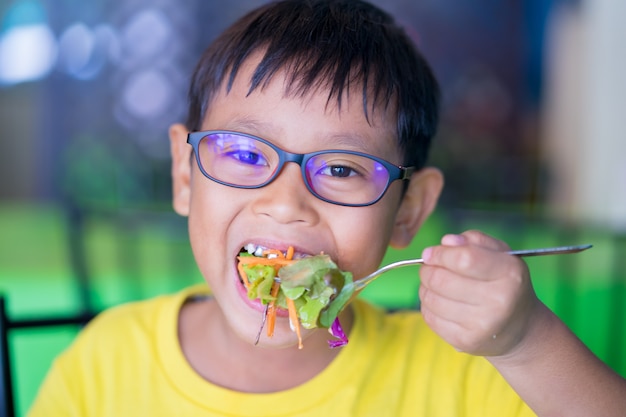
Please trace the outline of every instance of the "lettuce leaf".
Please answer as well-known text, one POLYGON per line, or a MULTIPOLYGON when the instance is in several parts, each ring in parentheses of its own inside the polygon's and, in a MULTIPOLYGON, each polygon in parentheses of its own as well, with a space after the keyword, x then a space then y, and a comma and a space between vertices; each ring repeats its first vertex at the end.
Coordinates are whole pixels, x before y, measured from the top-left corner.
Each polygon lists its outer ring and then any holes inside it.
POLYGON ((304 328, 313 328, 318 327, 329 328, 337 316, 352 296, 354 292, 352 273, 341 271, 328 255, 323 254, 304 258, 280 269, 278 274, 281 284, 281 289, 286 296, 295 300, 301 299, 305 301, 298 309, 298 315, 304 328), (296 298, 292 298, 291 294, 295 295, 297 293, 301 295, 296 298))
MULTIPOLYGON (((287 308, 285 297, 294 300, 299 318, 303 327, 309 329, 319 327, 330 328, 338 315, 353 295, 354 291, 352 273, 341 271, 328 255, 321 254, 304 258, 281 268, 277 275, 273 266, 263 265, 242 265, 250 284, 247 296, 251 299, 260 299, 264 305, 274 299, 270 294, 272 285, 277 277, 280 282, 280 290, 275 302, 280 308, 287 308)), ((242 252, 239 256, 253 256, 242 252)))

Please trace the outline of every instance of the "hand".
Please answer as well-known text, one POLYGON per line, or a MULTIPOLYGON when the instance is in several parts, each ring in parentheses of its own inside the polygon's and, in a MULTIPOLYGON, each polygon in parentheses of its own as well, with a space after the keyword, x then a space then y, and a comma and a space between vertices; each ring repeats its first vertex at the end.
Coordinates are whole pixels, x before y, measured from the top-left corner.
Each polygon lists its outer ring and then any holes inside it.
POLYGON ((421 283, 419 292, 423 317, 428 325, 441 337, 458 350, 472 354, 486 356, 500 356, 512 353, 522 342, 528 331, 532 315, 539 310, 540 303, 533 290, 527 266, 520 258, 505 253, 509 248, 505 243, 477 231, 469 231, 459 235, 447 235, 442 238, 441 245, 425 249, 422 255, 425 261, 420 271, 421 283))

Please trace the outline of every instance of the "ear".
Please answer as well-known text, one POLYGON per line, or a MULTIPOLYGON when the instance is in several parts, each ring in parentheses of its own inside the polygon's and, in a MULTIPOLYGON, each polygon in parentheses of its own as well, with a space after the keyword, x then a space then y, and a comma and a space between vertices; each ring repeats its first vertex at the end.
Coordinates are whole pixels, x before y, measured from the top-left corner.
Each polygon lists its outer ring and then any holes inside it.
POLYGON ((444 183, 442 172, 435 168, 427 167, 417 172, 413 173, 397 213, 395 222, 390 241, 390 246, 394 248, 403 248, 409 245, 421 226, 435 208, 444 183))
POLYGON ((187 136, 188 132, 185 126, 181 124, 174 124, 169 128, 170 145, 172 164, 171 170, 173 189, 173 208, 180 216, 186 216, 189 214, 191 191, 191 160, 190 160, 192 148, 187 142, 187 136))

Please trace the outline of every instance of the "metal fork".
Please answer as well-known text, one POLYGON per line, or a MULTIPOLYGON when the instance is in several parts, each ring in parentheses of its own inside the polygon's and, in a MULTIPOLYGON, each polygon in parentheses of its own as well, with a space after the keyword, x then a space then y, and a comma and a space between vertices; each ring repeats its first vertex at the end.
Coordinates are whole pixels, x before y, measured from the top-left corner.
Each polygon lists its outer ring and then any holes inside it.
MULTIPOLYGON (((559 254, 577 253, 593 247, 591 244, 583 244, 585 245, 566 246, 542 248, 518 250, 507 251, 508 254, 521 257, 537 256, 559 254)), ((424 260, 420 258, 400 261, 389 264, 366 276, 354 282, 354 287, 356 291, 361 290, 383 274, 393 269, 406 266, 422 264, 424 260)))

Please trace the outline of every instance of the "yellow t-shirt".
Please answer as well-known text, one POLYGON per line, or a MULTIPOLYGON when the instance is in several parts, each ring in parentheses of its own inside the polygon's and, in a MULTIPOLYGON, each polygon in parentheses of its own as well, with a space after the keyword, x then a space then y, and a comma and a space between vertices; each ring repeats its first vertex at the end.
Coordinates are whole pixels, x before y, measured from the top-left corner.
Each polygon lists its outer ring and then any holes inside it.
POLYGON ((417 312, 387 313, 361 300, 354 301, 355 321, 349 343, 323 372, 304 384, 285 391, 266 394, 239 393, 208 382, 195 373, 182 354, 177 335, 177 321, 180 308, 187 298, 207 293, 206 287, 193 287, 178 293, 117 307, 102 314, 83 330, 71 347, 56 359, 29 413, 29 417, 74 416, 151 416, 282 416, 342 416, 509 417, 534 415, 489 363, 485 359, 457 352, 431 331, 417 312))

